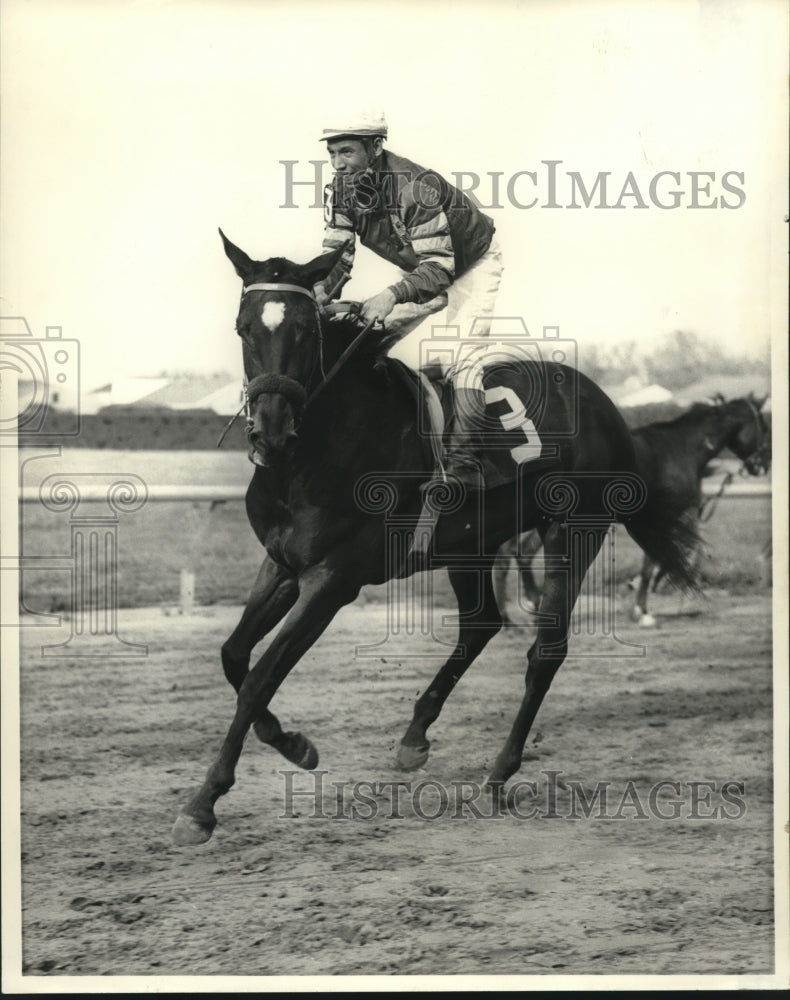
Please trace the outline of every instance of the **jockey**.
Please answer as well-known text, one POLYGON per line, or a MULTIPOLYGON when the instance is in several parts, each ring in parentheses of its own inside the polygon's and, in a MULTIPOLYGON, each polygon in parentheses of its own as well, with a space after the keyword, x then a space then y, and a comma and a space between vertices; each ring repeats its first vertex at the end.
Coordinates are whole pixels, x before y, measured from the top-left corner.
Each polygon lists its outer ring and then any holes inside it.
MULTIPOLYGON (((361 314, 364 321, 385 321, 390 345, 406 336, 430 316, 448 307, 448 325, 458 325, 461 338, 469 336, 474 323, 474 336, 488 336, 503 267, 493 221, 476 207, 464 193, 435 172, 382 148, 389 131, 383 113, 365 114, 323 132, 335 177, 325 190, 325 250, 346 249, 330 275, 314 289, 320 307, 338 296, 353 267, 356 234, 365 247, 401 269, 402 279, 362 303, 361 314)), ((476 431, 480 430, 485 411, 481 368, 468 354, 443 367, 443 373, 455 386, 456 413, 447 454, 447 472, 469 487, 482 488, 479 463, 474 460, 476 431)))

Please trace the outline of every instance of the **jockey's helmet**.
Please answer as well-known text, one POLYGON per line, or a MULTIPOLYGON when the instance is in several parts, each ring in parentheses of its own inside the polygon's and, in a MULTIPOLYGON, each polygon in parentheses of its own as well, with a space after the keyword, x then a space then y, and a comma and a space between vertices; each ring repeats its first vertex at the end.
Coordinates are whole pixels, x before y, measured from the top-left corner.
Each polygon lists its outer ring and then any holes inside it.
POLYGON ((362 111, 350 119, 346 119, 346 124, 341 127, 324 129, 319 141, 329 141, 344 137, 368 138, 373 137, 381 137, 386 139, 388 134, 388 127, 384 113, 380 111, 362 111))

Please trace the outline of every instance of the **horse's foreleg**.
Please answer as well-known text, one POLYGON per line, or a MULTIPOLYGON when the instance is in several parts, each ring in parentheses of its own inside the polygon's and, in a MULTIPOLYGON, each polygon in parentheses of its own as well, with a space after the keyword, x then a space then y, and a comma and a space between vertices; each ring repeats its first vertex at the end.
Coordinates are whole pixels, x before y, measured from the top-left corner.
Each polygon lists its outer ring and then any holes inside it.
MULTIPOLYGON (((241 619, 231 635, 222 648, 222 661, 225 675, 238 693, 249 671, 250 656, 255 645, 279 623, 296 601, 299 591, 298 582, 292 574, 267 558, 262 565, 241 619)), ((274 746, 290 759, 308 769, 317 766, 317 757, 314 748, 290 746, 290 752, 286 752, 291 734, 284 734, 276 718, 265 708, 253 724, 254 732, 261 741, 274 746), (315 763, 311 763, 314 754, 316 758, 315 763)))
POLYGON ((203 784, 177 819, 173 829, 175 844, 188 845, 202 843, 209 839, 216 824, 213 804, 234 785, 236 767, 248 730, 255 720, 260 720, 266 739, 296 765, 314 767, 317 763, 317 753, 309 740, 297 733, 283 733, 267 706, 287 674, 324 631, 340 608, 355 598, 359 588, 352 586, 340 575, 323 566, 316 567, 300 578, 298 598, 280 630, 260 659, 245 678, 239 690, 235 715, 216 759, 209 768, 203 784))
POLYGON ((525 693, 508 737, 496 760, 487 784, 498 799, 502 797, 505 782, 520 769, 524 746, 531 727, 554 676, 566 657, 571 614, 587 570, 597 555, 606 534, 606 529, 589 530, 577 535, 558 523, 551 526, 545 536, 546 569, 537 636, 527 655, 528 663, 525 680, 525 693))
POLYGON ((251 653, 257 643, 276 626, 293 605, 298 597, 298 585, 296 577, 266 556, 260 569, 241 618, 233 632, 223 645, 221 653, 223 669, 227 679, 238 693, 248 673, 251 653))
POLYGON ((422 766, 427 761, 430 745, 426 733, 428 727, 437 719, 448 696, 464 673, 490 640, 502 627, 503 621, 494 594, 491 572, 483 570, 475 574, 451 569, 449 578, 459 603, 459 632, 455 649, 416 704, 412 721, 400 745, 397 756, 397 765, 406 770, 413 770, 422 766))

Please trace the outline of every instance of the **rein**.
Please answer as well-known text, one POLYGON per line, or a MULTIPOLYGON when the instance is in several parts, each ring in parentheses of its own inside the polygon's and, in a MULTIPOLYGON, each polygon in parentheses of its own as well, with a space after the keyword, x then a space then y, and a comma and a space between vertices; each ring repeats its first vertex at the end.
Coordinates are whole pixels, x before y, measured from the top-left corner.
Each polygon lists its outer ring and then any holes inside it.
POLYGON ((315 388, 310 396, 307 400, 306 405, 313 401, 323 390, 330 381, 347 361, 352 354, 355 353, 370 330, 380 321, 374 318, 367 324, 346 348, 327 374, 325 374, 321 383, 315 388))
POLYGON ((713 515, 717 504, 734 477, 733 472, 727 472, 722 481, 719 490, 714 496, 708 497, 704 500, 700 508, 699 515, 699 519, 701 523, 707 523, 713 515))

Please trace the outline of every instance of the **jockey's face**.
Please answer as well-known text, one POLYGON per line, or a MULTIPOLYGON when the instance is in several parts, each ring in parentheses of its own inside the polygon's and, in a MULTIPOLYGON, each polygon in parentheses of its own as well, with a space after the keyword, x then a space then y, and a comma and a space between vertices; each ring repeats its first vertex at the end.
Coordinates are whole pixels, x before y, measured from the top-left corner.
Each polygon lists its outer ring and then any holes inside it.
POLYGON ((372 140, 363 141, 359 139, 349 138, 341 138, 327 143, 332 169, 339 174, 353 174, 364 170, 371 165, 382 149, 382 139, 378 137, 372 140))

